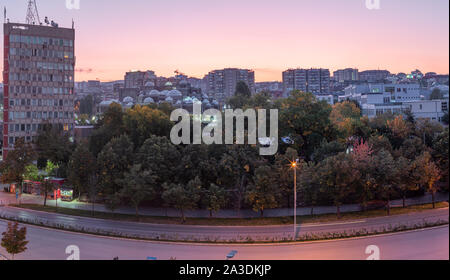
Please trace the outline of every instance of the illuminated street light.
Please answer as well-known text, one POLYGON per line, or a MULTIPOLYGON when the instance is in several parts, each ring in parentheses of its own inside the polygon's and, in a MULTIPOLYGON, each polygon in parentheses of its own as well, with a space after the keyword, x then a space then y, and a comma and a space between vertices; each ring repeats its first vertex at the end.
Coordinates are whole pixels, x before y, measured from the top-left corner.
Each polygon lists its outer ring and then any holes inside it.
POLYGON ((297 168, 299 160, 300 159, 296 159, 296 160, 291 162, 291 166, 294 170, 294 226, 293 241, 297 240, 296 239, 296 231, 297 225, 296 221, 297 213, 297 182, 296 184, 297 178, 296 180, 297 174, 297 168))

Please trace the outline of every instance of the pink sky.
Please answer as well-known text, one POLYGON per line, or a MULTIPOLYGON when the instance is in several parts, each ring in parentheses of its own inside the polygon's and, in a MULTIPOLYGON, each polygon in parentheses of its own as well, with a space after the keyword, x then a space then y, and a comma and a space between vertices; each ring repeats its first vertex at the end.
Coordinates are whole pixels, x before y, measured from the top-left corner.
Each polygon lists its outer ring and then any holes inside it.
MULTIPOLYGON (((65 6, 65 0, 37 0, 41 17, 46 15, 58 22, 63 27, 70 27, 72 17, 76 25, 76 43, 77 69, 76 80, 99 79, 103 81, 122 79, 127 70, 154 70, 159 76, 172 76, 174 70, 178 69, 188 75, 201 78, 210 70, 228 67, 238 67, 255 69, 257 81, 281 80, 281 72, 288 68, 302 67, 306 68, 317 67, 328 68, 332 71, 340 68, 353 67, 363 70, 372 69, 386 69, 392 72, 409 72, 417 68, 425 72, 449 73, 449 0, 380 0, 381 10, 368 10, 365 6, 365 0, 229 0, 81 0, 81 10, 68 10, 65 6)), ((0 5, 7 7, 10 20, 24 22, 27 0, 0 0, 0 5)))

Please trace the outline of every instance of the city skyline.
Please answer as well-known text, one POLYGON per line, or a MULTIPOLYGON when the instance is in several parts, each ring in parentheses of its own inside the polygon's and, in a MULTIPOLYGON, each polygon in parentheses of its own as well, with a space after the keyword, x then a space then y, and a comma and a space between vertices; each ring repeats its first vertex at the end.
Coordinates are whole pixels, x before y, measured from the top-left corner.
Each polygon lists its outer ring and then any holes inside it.
MULTIPOLYGON (((41 20, 46 15, 58 22, 61 27, 70 27, 74 18, 77 41, 76 47, 77 67, 75 81, 96 80, 107 81, 122 80, 126 71, 151 69, 161 76, 172 76, 175 69, 194 77, 201 78, 212 70, 232 67, 254 69, 256 82, 281 81, 282 72, 289 68, 328 68, 331 72, 349 67, 357 68, 361 71, 372 69, 386 69, 394 73, 403 72, 408 73, 414 69, 447 74, 449 66, 448 1, 443 0, 425 1, 381 1, 381 10, 367 10, 364 0, 351 0, 341 4, 331 0, 313 1, 257 1, 249 0, 238 4, 231 0, 224 3, 205 1, 151 1, 132 0, 125 3, 121 1, 82 1, 80 10, 68 10, 63 0, 59 4, 54 1, 42 0, 37 2, 41 20), (316 15, 318 10, 322 11, 323 18, 316 15)), ((6 6, 10 22, 24 22, 26 13, 26 1, 0 0, 0 6, 6 6)))

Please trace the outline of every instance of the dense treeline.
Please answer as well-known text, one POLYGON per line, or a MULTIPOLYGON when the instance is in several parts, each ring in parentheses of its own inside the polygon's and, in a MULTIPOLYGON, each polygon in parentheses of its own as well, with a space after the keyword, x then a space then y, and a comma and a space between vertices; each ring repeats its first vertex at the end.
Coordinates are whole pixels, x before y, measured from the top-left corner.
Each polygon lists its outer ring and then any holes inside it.
MULTIPOLYGON (((89 142, 77 143, 75 147, 69 139, 54 129, 43 130, 38 138, 36 152, 40 163, 52 162, 58 165, 59 176, 67 176, 79 195, 86 194, 93 201, 101 199, 112 212, 123 204, 135 207, 137 216, 141 205, 178 208, 184 220, 184 210, 201 208, 210 210, 211 216, 220 209, 227 208, 239 209, 250 208, 263 214, 265 209, 293 206, 293 194, 294 180, 290 162, 299 159, 297 183, 300 204, 311 207, 312 214, 315 205, 335 205, 339 216, 340 205, 347 203, 359 203, 363 209, 370 208, 373 201, 383 201, 389 213, 389 200, 430 192, 433 196, 439 189, 448 190, 448 130, 437 123, 415 119, 409 114, 404 118, 399 115, 382 115, 370 120, 362 115, 357 103, 345 102, 331 106, 308 93, 293 92, 290 97, 272 102, 267 94, 248 95, 246 88, 240 85, 235 96, 228 101, 232 108, 279 108, 279 135, 285 140, 280 142, 279 152, 274 156, 260 156, 258 147, 254 145, 173 145, 168 137, 173 124, 170 120, 171 107, 167 104, 148 106, 137 106, 124 112, 119 104, 112 104, 99 121, 89 142)), ((2 164, 3 181, 7 180, 10 168, 2 164)), ((17 183, 21 174, 10 175, 17 183)))

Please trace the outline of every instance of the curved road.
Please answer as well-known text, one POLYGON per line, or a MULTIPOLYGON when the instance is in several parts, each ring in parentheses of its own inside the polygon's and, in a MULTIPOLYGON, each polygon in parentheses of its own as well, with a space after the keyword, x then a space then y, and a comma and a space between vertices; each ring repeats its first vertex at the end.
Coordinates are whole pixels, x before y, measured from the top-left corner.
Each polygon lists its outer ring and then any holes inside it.
MULTIPOLYGON (((366 248, 371 245, 376 245, 380 250, 380 259, 385 260, 449 260, 449 227, 446 226, 402 233, 354 239, 293 244, 271 245, 202 245, 163 243, 130 240, 92 236, 42 228, 34 226, 27 226, 29 243, 27 252, 15 257, 16 259, 39 260, 63 260, 67 258, 66 250, 67 246, 74 245, 79 247, 81 260, 111 260, 117 256, 122 260, 144 260, 148 257, 155 257, 162 260, 174 257, 179 260, 224 260, 226 255, 232 250, 239 251, 234 259, 239 260, 341 260, 364 260, 369 256, 366 252, 366 248)), ((6 229, 6 222, 0 219, 0 233, 6 229)), ((2 247, 0 249, 0 254, 7 255, 2 247)))
MULTIPOLYGON (((10 207, 0 207, 0 216, 17 217, 23 221, 28 220, 35 222, 39 222, 69 226, 75 228, 82 228, 87 229, 92 232, 96 232, 100 231, 114 233, 122 233, 122 236, 133 236, 154 239, 158 237, 161 239, 184 240, 200 240, 205 239, 216 240, 229 240, 234 239, 238 241, 250 237, 254 240, 271 240, 274 236, 279 239, 292 237, 293 225, 269 226, 251 226, 247 227, 225 226, 201 226, 150 224, 133 222, 113 221, 100 219, 72 216, 28 210, 10 207)), ((307 224, 298 224, 297 235, 302 235, 308 233, 333 232, 339 232, 363 229, 381 229, 390 225, 405 224, 410 225, 425 222, 423 221, 434 222, 440 220, 449 221, 449 211, 447 207, 442 209, 430 210, 409 214, 365 219, 354 221, 346 221, 329 223, 307 224)))

